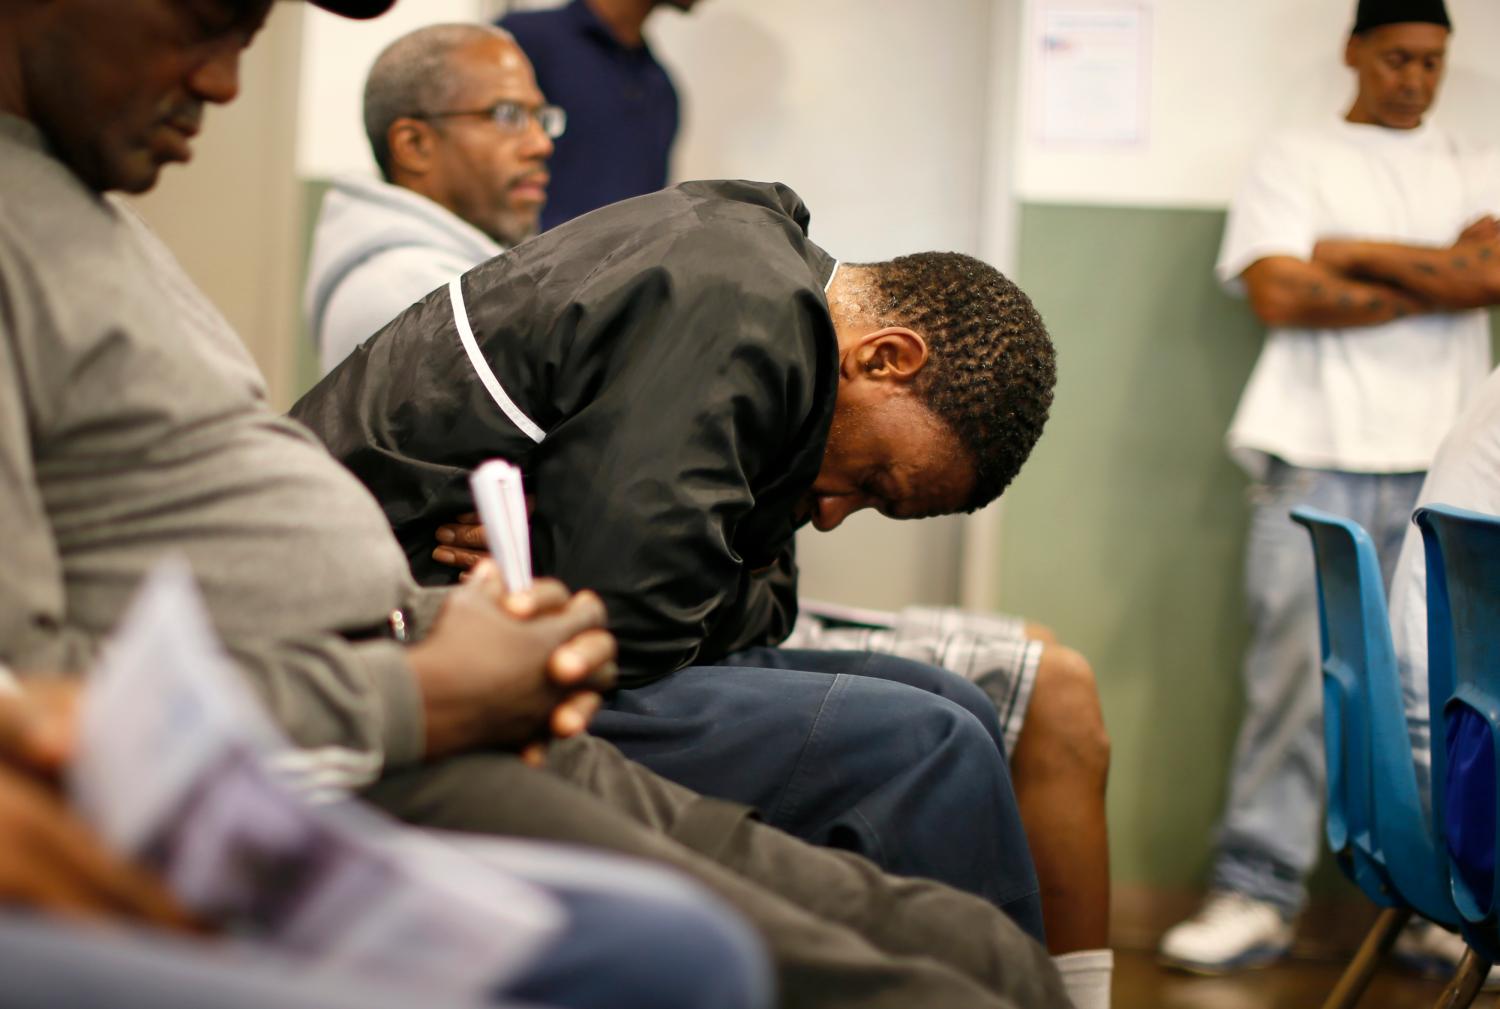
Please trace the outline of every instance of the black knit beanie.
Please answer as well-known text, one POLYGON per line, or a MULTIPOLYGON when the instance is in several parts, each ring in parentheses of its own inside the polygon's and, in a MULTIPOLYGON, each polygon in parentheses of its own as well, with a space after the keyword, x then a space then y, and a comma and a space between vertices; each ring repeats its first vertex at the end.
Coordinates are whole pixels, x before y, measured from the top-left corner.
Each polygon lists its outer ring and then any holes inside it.
POLYGON ((1452 26, 1445 7, 1444 0, 1360 0, 1352 33, 1358 35, 1372 29, 1391 24, 1412 22, 1437 24, 1451 30, 1452 26))

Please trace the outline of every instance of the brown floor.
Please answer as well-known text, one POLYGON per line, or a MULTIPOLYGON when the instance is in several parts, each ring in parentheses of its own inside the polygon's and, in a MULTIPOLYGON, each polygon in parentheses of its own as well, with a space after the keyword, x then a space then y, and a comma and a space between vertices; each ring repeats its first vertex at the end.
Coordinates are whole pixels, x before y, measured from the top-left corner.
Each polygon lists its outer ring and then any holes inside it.
MULTIPOLYGON (((1117 950, 1113 992, 1113 1009, 1318 1009, 1342 973, 1344 963, 1325 959, 1290 958, 1273 967, 1222 978, 1197 977, 1161 968, 1150 952, 1117 950)), ((1443 987, 1442 981, 1421 979, 1392 968, 1382 968, 1359 1003, 1360 1009, 1428 1009, 1434 1005, 1443 987)), ((1475 1009, 1498 1009, 1500 996, 1484 992, 1474 1003, 1475 1009)))
MULTIPOLYGON (((1272 967, 1225 977, 1199 977, 1159 967, 1154 952, 1163 931, 1198 908, 1202 893, 1123 886, 1113 891, 1111 931, 1116 957, 1112 1002, 1114 1009, 1320 1009, 1375 918, 1376 908, 1350 888, 1314 899, 1299 923, 1293 955, 1272 967)), ((1424 979, 1388 965, 1379 972, 1358 1004, 1360 1009, 1428 1009, 1436 1004, 1446 979, 1424 979)), ((1477 1009, 1500 1009, 1500 995, 1482 992, 1472 1005, 1477 1009)))

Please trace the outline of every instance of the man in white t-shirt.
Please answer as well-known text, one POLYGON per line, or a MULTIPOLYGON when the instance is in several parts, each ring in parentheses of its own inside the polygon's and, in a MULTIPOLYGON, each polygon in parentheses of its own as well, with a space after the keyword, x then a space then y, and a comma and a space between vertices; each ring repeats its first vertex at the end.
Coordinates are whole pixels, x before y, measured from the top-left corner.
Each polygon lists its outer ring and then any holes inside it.
POLYGON ((1466 146, 1424 120, 1441 80, 1450 25, 1442 0, 1361 0, 1344 59, 1358 76, 1358 93, 1344 120, 1278 136, 1260 153, 1232 206, 1216 270, 1227 290, 1245 295, 1270 332, 1228 433, 1228 449, 1256 480, 1245 583, 1253 635, 1244 662, 1246 710, 1232 764, 1227 808, 1220 828, 1209 897, 1198 914, 1168 931, 1160 945, 1164 962, 1193 971, 1220 972, 1269 962, 1287 951, 1317 853, 1324 783, 1314 570, 1305 534, 1288 520, 1287 511, 1302 503, 1356 519, 1372 534, 1388 579, 1421 482, 1439 442, 1489 371, 1489 333, 1484 309, 1500 298, 1500 161, 1496 153, 1466 146))

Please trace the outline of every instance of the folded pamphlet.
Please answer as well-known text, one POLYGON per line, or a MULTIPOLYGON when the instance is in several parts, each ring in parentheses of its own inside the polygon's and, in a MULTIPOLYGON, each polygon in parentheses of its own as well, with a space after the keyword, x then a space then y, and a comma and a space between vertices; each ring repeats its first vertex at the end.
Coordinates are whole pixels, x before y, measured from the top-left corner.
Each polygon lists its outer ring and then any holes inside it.
POLYGON ((532 586, 532 571, 528 517, 520 469, 507 461, 496 459, 482 464, 472 472, 470 480, 475 505, 485 528, 491 554, 499 568, 508 591, 525 591, 532 586))
POLYGON ((157 872, 185 907, 210 924, 289 956, 309 969, 410 987, 430 999, 484 999, 521 972, 564 926, 564 911, 547 891, 495 869, 438 834, 401 825, 331 786, 337 769, 379 762, 343 748, 296 750, 279 734, 220 645, 185 562, 171 561, 151 574, 88 682, 81 719, 80 748, 70 772, 70 791, 77 810, 117 852, 157 872))

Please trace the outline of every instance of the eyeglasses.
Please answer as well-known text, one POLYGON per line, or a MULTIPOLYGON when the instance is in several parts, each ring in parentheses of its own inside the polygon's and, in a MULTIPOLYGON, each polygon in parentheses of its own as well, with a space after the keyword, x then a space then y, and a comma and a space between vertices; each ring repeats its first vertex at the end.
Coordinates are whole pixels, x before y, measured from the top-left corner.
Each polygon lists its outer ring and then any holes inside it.
POLYGON ((526 130, 530 121, 534 119, 548 138, 555 139, 561 136, 566 128, 566 111, 560 107, 548 104, 530 108, 514 101, 501 101, 486 109, 446 111, 416 114, 413 118, 432 119, 452 117, 477 116, 490 118, 501 131, 508 134, 521 134, 526 130))

